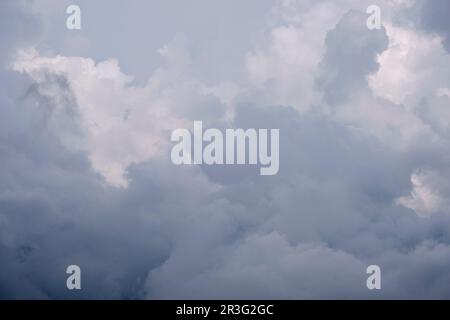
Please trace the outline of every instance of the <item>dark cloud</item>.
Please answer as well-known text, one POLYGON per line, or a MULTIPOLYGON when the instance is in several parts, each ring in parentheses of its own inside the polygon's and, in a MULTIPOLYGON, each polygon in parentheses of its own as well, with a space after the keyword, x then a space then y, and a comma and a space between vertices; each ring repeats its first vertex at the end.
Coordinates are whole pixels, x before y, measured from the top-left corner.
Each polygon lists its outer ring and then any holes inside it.
POLYGON ((384 27, 379 30, 369 30, 366 26, 367 15, 357 11, 350 11, 341 19, 336 28, 327 34, 326 41, 327 51, 321 63, 322 67, 322 74, 318 80, 318 85, 323 90, 327 102, 332 105, 344 102, 348 96, 358 90, 365 88, 366 78, 369 74, 378 70, 377 55, 382 53, 388 47, 388 39, 384 27))
MULTIPOLYGON (((0 298, 363 298, 450 298, 448 258, 450 251, 448 203, 440 200, 423 210, 430 214, 428 218, 419 217, 413 205, 420 195, 418 189, 411 207, 398 204, 397 199, 410 195, 414 188, 410 175, 422 167, 432 168, 418 173, 420 180, 440 199, 447 199, 450 189, 447 181, 449 164, 444 147, 448 136, 447 123, 438 119, 447 101, 445 97, 425 99, 414 112, 431 130, 412 138, 407 147, 397 148, 368 129, 372 115, 388 125, 388 131, 401 141, 402 122, 394 123, 382 113, 371 113, 357 124, 314 111, 301 113, 294 107, 263 104, 259 95, 249 91, 237 98, 233 119, 223 120, 226 108, 211 96, 186 98, 187 110, 174 110, 176 116, 191 120, 203 116, 208 126, 244 128, 280 128, 280 170, 277 176, 261 177, 254 167, 174 167, 166 155, 128 166, 126 177, 129 183, 126 188, 111 187, 91 165, 89 155, 81 149, 69 148, 62 140, 68 136, 76 138, 84 134, 79 121, 79 102, 67 76, 45 72, 43 81, 33 81, 15 72, 2 69, 0 73, 0 262, 0 298), (365 288, 366 266, 378 263, 383 269, 382 292, 370 292, 365 288), (75 263, 82 268, 82 290, 76 293, 67 290, 65 268, 75 263)), ((387 48, 388 39, 385 30, 371 31, 365 29, 365 14, 350 10, 328 34, 317 83, 328 104, 342 106, 363 101, 379 110, 406 112, 407 108, 373 96, 365 78, 378 70, 377 56, 387 48)), ((22 26, 29 14, 26 7, 7 0, 0 5, 0 18, 13 16, 9 31, 0 35, 4 43, 0 56, 5 62, 18 49, 33 42, 35 28, 22 26)), ((174 80, 168 93, 176 95, 177 84, 174 80)), ((183 91, 196 90, 194 84, 183 91)))
POLYGON ((448 18, 450 11, 450 2, 446 0, 424 1, 417 1, 416 6, 420 13, 420 22, 423 27, 427 30, 431 32, 435 33, 443 37, 444 42, 443 43, 446 49, 446 50, 450 52, 450 22, 448 18))

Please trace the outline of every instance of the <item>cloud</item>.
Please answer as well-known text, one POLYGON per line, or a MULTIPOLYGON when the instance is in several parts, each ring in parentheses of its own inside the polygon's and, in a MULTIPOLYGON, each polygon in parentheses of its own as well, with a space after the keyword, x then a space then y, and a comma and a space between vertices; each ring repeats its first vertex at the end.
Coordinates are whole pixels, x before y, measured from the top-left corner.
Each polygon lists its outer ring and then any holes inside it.
MULTIPOLYGON (((65 129, 61 134, 66 147, 87 152, 93 166, 108 182, 118 186, 126 186, 127 182, 124 178, 125 171, 130 164, 144 161, 161 154, 161 150, 166 150, 169 142, 166 138, 170 130, 191 124, 186 120, 196 119, 202 115, 206 120, 221 117, 224 113, 224 107, 217 97, 207 93, 202 84, 189 76, 190 57, 183 47, 181 39, 166 46, 159 51, 168 59, 168 66, 157 70, 143 87, 131 86, 132 78, 121 71, 117 60, 110 59, 99 63, 87 58, 55 56, 50 58, 41 56, 33 50, 22 52, 14 66, 14 70, 27 74, 34 80, 40 95, 52 100, 56 108, 61 108, 68 94, 72 95, 77 107, 77 126, 80 133, 79 137, 65 136, 65 129), (62 91, 57 81, 61 79, 66 83, 67 88, 62 91), (110 144, 111 138, 116 143, 110 144)), ((51 117, 56 117, 57 109, 51 117)))
MULTIPOLYGON (((370 1, 280 1, 270 12, 274 16, 259 38, 253 21, 243 35, 238 27, 222 34, 239 37, 238 56, 228 61, 219 53, 224 68, 233 68, 245 76, 206 78, 215 62, 205 53, 222 51, 225 44, 200 35, 167 36, 151 71, 146 81, 135 81, 134 74, 123 70, 124 59, 133 50, 125 45, 120 57, 79 56, 45 51, 40 38, 50 45, 62 41, 56 33, 35 34, 36 27, 22 23, 38 12, 58 12, 49 1, 29 7, 20 2, 3 2, 0 17, 15 16, 8 31, 0 34, 3 43, 0 59, 7 67, 0 71, 0 160, 0 298, 346 298, 448 298, 450 229, 448 171, 448 124, 446 120, 449 82, 445 71, 450 61, 437 37, 411 26, 408 19, 419 19, 404 13, 413 7, 409 2, 380 1, 385 27, 377 31, 367 30, 364 11, 370 1), (280 172, 274 177, 261 177, 255 168, 247 166, 173 166, 170 160, 170 132, 177 128, 191 128, 193 120, 202 120, 206 126, 221 128, 280 128, 280 172), (65 289, 65 268, 74 263, 82 268, 82 291, 74 293, 65 289), (367 265, 381 265, 383 291, 370 293, 365 286, 367 265), (210 49, 199 55, 196 45, 210 49)), ((247 18, 259 19, 267 9, 247 18)))
POLYGON ((1 26, 2 31, 0 35, 2 40, 2 49, 0 52, 0 62, 3 68, 7 59, 9 59, 14 52, 14 48, 25 44, 36 39, 40 32, 42 26, 38 18, 26 10, 26 1, 18 0, 20 1, 12 1, 9 0, 1 2, 0 9, 2 13, 1 26), (21 21, 21 23, 17 23, 17 21, 21 21))
POLYGON ((318 80, 318 84, 324 92, 326 101, 332 105, 344 102, 348 96, 363 88, 362 84, 366 83, 366 77, 370 74, 378 70, 377 55, 380 54, 387 48, 388 40, 384 29, 378 30, 369 30, 364 24, 368 16, 360 12, 350 11, 343 17, 334 30, 330 31, 327 36, 325 41, 327 48, 325 55, 321 63, 322 66, 321 75, 318 80))
POLYGON ((450 5, 448 1, 442 0, 438 0, 431 4, 426 1, 417 1, 417 4, 416 4, 420 11, 420 21, 425 29, 431 32, 435 33, 443 37, 443 43, 447 51, 450 51, 450 27, 447 15, 450 9, 450 5))
POLYGON ((410 195, 397 199, 398 203, 412 209, 420 215, 425 217, 438 212, 448 213, 450 207, 445 195, 448 194, 449 188, 446 178, 447 174, 438 172, 431 170, 422 170, 413 174, 411 178, 411 182, 414 188, 410 195))
POLYGON ((208 298, 247 299, 252 298, 266 299, 270 298, 279 299, 307 299, 320 297, 325 298, 349 297, 365 293, 364 282, 364 274, 360 272, 365 267, 362 263, 347 253, 332 250, 324 246, 318 245, 303 245, 293 246, 280 234, 274 232, 261 235, 253 234, 233 246, 221 248, 217 252, 216 262, 212 263, 208 269, 200 273, 194 272, 185 266, 178 264, 176 260, 170 260, 161 268, 150 273, 149 282, 150 297, 177 298, 208 298), (321 273, 321 277, 312 277, 309 275, 321 273), (351 283, 360 283, 359 288, 351 283), (179 274, 176 278, 172 277, 174 273, 179 274))

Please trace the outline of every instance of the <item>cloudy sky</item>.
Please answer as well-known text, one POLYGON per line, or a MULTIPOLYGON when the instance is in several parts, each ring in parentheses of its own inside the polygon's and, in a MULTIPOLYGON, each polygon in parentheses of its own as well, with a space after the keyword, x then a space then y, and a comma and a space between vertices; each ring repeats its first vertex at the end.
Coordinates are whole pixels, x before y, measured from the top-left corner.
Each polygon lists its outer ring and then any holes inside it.
POLYGON ((449 0, 213 0, 132 0, 0 0, 0 298, 64 299, 269 298, 352 298, 387 299, 450 298, 450 18, 449 0), (274 176, 261 176, 254 166, 174 166, 170 160, 171 132, 177 128, 191 128, 194 120, 202 120, 205 126, 217 128, 280 128, 280 172, 274 176), (69 291, 66 287, 66 267, 79 264, 82 271, 82 291, 69 291), (66 8, 73 3, 81 6, 82 30, 66 29, 66 8), (382 268, 382 290, 368 291, 366 267, 375 264, 382 268), (373 3, 381 8, 383 28, 368 30, 366 8, 373 3))

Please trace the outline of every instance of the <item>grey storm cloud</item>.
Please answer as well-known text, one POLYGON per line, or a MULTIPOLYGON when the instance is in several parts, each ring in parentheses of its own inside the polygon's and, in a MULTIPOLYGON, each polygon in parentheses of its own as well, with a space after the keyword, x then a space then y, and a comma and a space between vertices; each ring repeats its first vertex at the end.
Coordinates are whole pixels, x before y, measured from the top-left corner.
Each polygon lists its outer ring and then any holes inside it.
POLYGON ((450 52, 450 23, 448 17, 449 12, 450 14, 450 5, 449 1, 443 0, 432 1, 432 3, 429 1, 419 1, 417 5, 420 11, 421 23, 426 30, 436 33, 443 37, 444 41, 445 48, 450 52))
POLYGON ((343 17, 334 30, 330 31, 327 35, 326 39, 327 51, 322 61, 322 71, 323 75, 318 79, 318 85, 323 89, 327 102, 331 104, 338 104, 344 101, 348 96, 361 88, 361 84, 365 83, 367 75, 374 72, 378 69, 377 55, 387 49, 388 43, 388 39, 384 28, 377 30, 369 30, 366 26, 367 15, 361 12, 354 11, 350 11, 343 17))
MULTIPOLYGON (((283 71, 272 76, 264 66, 254 72, 263 78, 263 89, 240 78, 236 84, 205 88, 195 77, 203 72, 208 73, 212 62, 192 48, 176 39, 175 47, 164 47, 167 66, 159 66, 144 88, 125 81, 113 64, 90 64, 90 60, 50 55, 41 59, 35 55, 19 65, 24 69, 10 67, 20 49, 45 46, 59 41, 38 28, 43 22, 33 17, 37 6, 49 6, 48 2, 34 2, 34 11, 21 1, 1 1, 0 22, 9 26, 0 30, 0 60, 5 63, 0 72, 0 298, 450 298, 450 164, 448 158, 449 123, 441 117, 447 113, 448 95, 424 96, 415 106, 389 101, 388 97, 373 95, 369 78, 379 72, 384 58, 379 58, 390 49, 388 27, 375 31, 366 30, 364 8, 331 2, 292 1, 294 7, 276 7, 287 21, 270 32, 269 47, 255 55, 260 63, 266 58, 283 71), (145 128, 144 137, 162 134, 162 140, 168 141, 174 124, 162 123, 171 118, 192 124, 192 120, 203 119, 206 127, 229 128, 280 128, 280 170, 278 176, 261 177, 253 166, 174 166, 169 159, 170 144, 161 143, 162 153, 141 158, 135 143, 145 128), (317 97, 308 111, 298 110, 295 105, 277 104, 260 90, 270 91, 273 81, 284 81, 284 67, 277 61, 279 56, 295 61, 300 52, 289 46, 308 33, 299 30, 317 26, 297 22, 303 12, 331 18, 326 27, 318 26, 322 35, 316 73, 309 76, 317 97), (126 187, 111 184, 98 166, 116 164, 115 158, 132 157, 125 165, 126 187), (366 289, 366 267, 372 263, 382 267, 383 290, 377 293, 366 289), (76 293, 66 289, 66 266, 76 264, 82 268, 82 290, 76 293), (95 141, 96 129, 106 123, 125 136, 95 141), (156 118, 141 130, 139 118, 153 116, 139 111, 140 98, 144 101, 144 111, 155 108, 156 118), (75 80, 79 70, 88 70, 90 75, 103 72, 99 78, 85 78, 78 84, 75 80), (126 103, 127 117, 116 110, 112 97, 126 103), (110 119, 102 114, 101 106, 107 101, 107 111, 116 112, 110 119), (97 106, 96 112, 86 113, 86 106, 97 106), (92 97, 89 88, 96 88, 92 97)), ((249 31, 239 37, 239 53, 248 51, 249 31)), ((429 14, 443 3, 431 1, 425 12, 429 14)), ((245 58, 231 60, 240 71, 245 58)), ((213 53, 225 44, 211 45, 213 53)), ((307 45, 316 46, 314 38, 307 45)))

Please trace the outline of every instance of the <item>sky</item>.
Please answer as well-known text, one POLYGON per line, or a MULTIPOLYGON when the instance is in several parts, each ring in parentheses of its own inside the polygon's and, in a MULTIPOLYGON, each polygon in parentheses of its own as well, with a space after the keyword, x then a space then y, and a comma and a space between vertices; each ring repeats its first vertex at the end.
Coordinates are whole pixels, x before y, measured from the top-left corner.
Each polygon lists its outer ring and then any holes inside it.
POLYGON ((450 299, 450 18, 449 0, 273 0, 223 1, 17 0, 0 1, 0 299, 438 299, 450 299), (254 166, 173 165, 170 158, 172 130, 191 127, 196 120, 211 128, 276 128, 280 130, 280 168, 277 175, 262 177, 254 166), (82 269, 82 290, 68 291, 66 267, 77 264, 82 269), (66 29, 66 8, 73 3, 81 8, 82 30, 66 29), (381 266, 382 290, 367 290, 367 266, 381 266), (366 10, 371 4, 381 7, 382 29, 368 30, 366 10))

